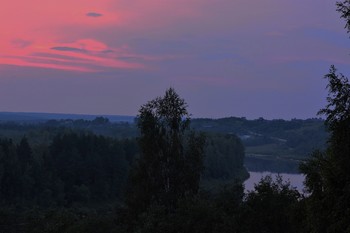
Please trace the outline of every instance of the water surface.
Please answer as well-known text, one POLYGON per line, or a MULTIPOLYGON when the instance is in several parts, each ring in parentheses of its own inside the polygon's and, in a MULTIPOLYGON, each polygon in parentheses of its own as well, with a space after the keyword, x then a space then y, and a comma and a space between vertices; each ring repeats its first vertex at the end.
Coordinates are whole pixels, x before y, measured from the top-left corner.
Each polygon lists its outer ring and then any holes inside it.
POLYGON ((272 175, 271 176, 274 180, 278 174, 281 175, 284 181, 289 181, 292 187, 295 187, 299 192, 303 192, 304 186, 303 184, 304 180, 304 175, 302 174, 293 174, 283 173, 263 172, 257 172, 249 171, 250 176, 251 177, 244 182, 246 192, 249 191, 254 190, 254 184, 260 183, 259 182, 263 176, 264 177, 268 175, 272 175))

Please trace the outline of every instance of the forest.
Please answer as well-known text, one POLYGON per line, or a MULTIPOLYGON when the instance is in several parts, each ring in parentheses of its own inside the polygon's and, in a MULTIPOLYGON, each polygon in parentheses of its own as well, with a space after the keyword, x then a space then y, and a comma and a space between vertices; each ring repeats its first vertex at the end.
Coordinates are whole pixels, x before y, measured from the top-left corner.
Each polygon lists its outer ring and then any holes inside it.
MULTIPOLYGON (((320 118, 308 119, 304 120, 300 119, 284 120, 280 119, 274 120, 268 120, 261 118, 253 120, 249 120, 245 118, 232 117, 217 119, 191 119, 191 129, 198 131, 203 132, 209 135, 235 135, 239 137, 244 146, 245 153, 244 166, 250 171, 259 171, 257 172, 269 171, 277 173, 300 173, 298 168, 300 162, 310 157, 313 150, 318 149, 325 150, 327 138, 329 134, 324 124, 324 120, 320 118)), ((0 132, 0 136, 7 137, 19 142, 25 134, 30 143, 50 143, 57 133, 65 129, 69 129, 75 132, 84 132, 117 139, 123 139, 127 138, 131 140, 139 136, 139 130, 137 126, 135 117, 123 118, 118 119, 99 116, 82 115, 76 116, 65 115, 59 116, 51 114, 20 114, 0 113, 0 132), (61 117, 71 117, 74 119, 59 118, 61 117), (48 120, 50 117, 55 117, 55 119, 48 120), (84 119, 75 119, 80 116, 84 119)))
MULTIPOLYGON (((350 84, 348 79, 332 65, 325 76, 328 92, 327 105, 318 112, 326 119, 290 120, 266 120, 262 118, 255 120, 232 117, 221 119, 191 119, 187 104, 172 87, 167 89, 164 95, 149 101, 140 107, 139 113, 134 122, 111 123, 108 118, 52 120, 30 123, 18 121, 0 123, 0 232, 12 233, 23 232, 34 233, 49 232, 66 233, 161 232, 179 233, 186 232, 222 232, 255 233, 268 232, 313 233, 350 232, 350 127, 350 84), (305 175, 305 193, 300 193, 280 176, 262 178, 252 191, 245 192, 243 182, 249 175, 244 165, 245 155, 250 158, 279 159, 298 161, 299 170, 305 175)), ((350 32, 350 0, 336 3, 337 10, 346 21, 346 29, 350 32)))
MULTIPOLYGON (((325 76, 329 82, 329 92, 328 105, 319 111, 326 116, 326 120, 311 120, 292 122, 278 121, 279 125, 325 123, 329 136, 325 150, 315 150, 301 162, 300 169, 305 175, 306 193, 300 193, 280 176, 274 178, 269 176, 262 178, 252 191, 244 192, 243 181, 249 176, 244 165, 245 152, 244 137, 238 133, 217 130, 199 130, 191 125, 186 102, 170 87, 163 97, 158 97, 142 106, 134 123, 110 123, 107 118, 98 117, 93 120, 54 120, 33 124, 6 122, 1 123, 0 157, 0 228, 2 232, 185 232, 344 232, 350 231, 348 201, 348 177, 350 129, 349 119, 350 83, 331 66, 330 73, 325 76), (119 132, 113 137, 106 135, 112 131, 119 132)), ((272 137, 274 132, 283 130, 269 129, 265 127, 264 133, 272 137)), ((223 121, 246 122, 246 119, 228 118, 223 121)), ((284 126, 292 131, 301 126, 284 126)), ((218 121, 205 119, 206 123, 218 121)))
MULTIPOLYGON (((50 232, 53 226, 53 232, 69 232, 71 228, 76 229, 81 224, 85 223, 85 217, 96 219, 101 213, 100 220, 107 221, 112 214, 113 220, 117 216, 116 211, 124 209, 130 171, 141 154, 139 145, 140 135, 136 124, 123 123, 110 123, 107 118, 98 117, 93 120, 51 120, 39 123, 3 122, 0 125, 1 136, 0 141, 0 229, 6 232, 50 232), (46 223, 48 228, 37 229, 37 221, 46 223), (117 132, 114 137, 106 136, 111 132, 117 132), (55 228, 58 223, 65 226, 55 228)), ((205 156, 202 166, 205 167, 201 177, 201 186, 203 190, 214 190, 220 185, 235 182, 242 183, 248 176, 247 170, 243 167, 244 153, 244 147, 240 139, 234 135, 210 133, 205 136, 206 143, 203 148, 205 156)), ((90 232, 97 232, 93 227, 90 232)), ((186 130, 186 135, 191 133, 186 130)))
MULTIPOLYGON (((55 134, 48 144, 42 143, 37 144, 29 143, 30 139, 25 136, 17 143, 9 138, 1 138, 0 143, 1 152, 0 156, 1 172, 0 195, 2 203, 12 203, 35 204, 41 206, 63 206, 75 203, 89 203, 121 200, 128 176, 128 172, 134 161, 140 153, 136 138, 115 139, 88 132, 77 132, 69 128, 56 129, 50 127, 47 134, 55 134)), ((232 135, 213 135, 207 137, 205 167, 203 174, 203 180, 215 180, 230 181, 236 179, 242 181, 248 176, 246 169, 243 167, 244 147, 239 139, 232 135)))

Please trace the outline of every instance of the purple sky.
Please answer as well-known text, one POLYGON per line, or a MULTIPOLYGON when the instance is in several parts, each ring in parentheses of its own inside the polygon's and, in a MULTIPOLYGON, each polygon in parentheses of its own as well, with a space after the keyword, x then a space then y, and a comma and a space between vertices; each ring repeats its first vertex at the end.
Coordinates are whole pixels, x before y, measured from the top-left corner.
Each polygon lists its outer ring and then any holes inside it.
POLYGON ((85 0, 49 0, 44 2, 40 0, 3 0, 0 10, 0 38, 0 111, 136 115, 140 106, 153 98, 164 94, 167 87, 174 87, 187 102, 193 117, 214 117, 244 116, 248 118, 306 118, 315 117, 318 110, 325 106, 326 82, 322 78, 332 63, 345 75, 350 72, 349 41, 343 22, 335 10, 335 1, 327 0, 250 0, 103 0, 99 1, 85 0))

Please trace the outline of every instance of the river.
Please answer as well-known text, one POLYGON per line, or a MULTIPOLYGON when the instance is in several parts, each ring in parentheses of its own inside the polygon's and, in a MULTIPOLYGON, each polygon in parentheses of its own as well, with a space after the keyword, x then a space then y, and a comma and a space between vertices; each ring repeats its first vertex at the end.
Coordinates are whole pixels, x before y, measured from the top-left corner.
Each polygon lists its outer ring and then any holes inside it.
MULTIPOLYGON (((268 172, 257 172, 249 171, 250 176, 251 177, 244 182, 246 192, 254 189, 254 184, 259 183, 262 177, 269 175, 274 179, 278 174, 278 173, 268 172)), ((284 181, 289 181, 292 187, 295 187, 299 192, 303 192, 304 186, 303 184, 304 180, 304 175, 302 174, 293 174, 283 173, 279 173, 280 176, 281 175, 284 181)))

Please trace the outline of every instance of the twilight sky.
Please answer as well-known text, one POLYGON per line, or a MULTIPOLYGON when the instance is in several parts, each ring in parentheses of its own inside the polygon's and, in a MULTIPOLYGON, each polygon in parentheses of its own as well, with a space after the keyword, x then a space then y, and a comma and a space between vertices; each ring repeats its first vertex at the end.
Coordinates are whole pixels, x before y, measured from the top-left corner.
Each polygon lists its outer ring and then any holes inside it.
POLYGON ((335 0, 141 0, 1 0, 0 17, 0 111, 135 115, 141 105, 157 96, 163 95, 167 87, 174 87, 187 102, 193 117, 213 117, 244 116, 248 118, 304 118, 315 117, 317 111, 325 105, 326 83, 322 78, 332 63, 344 74, 350 74, 349 39, 344 24, 335 10, 335 0))

